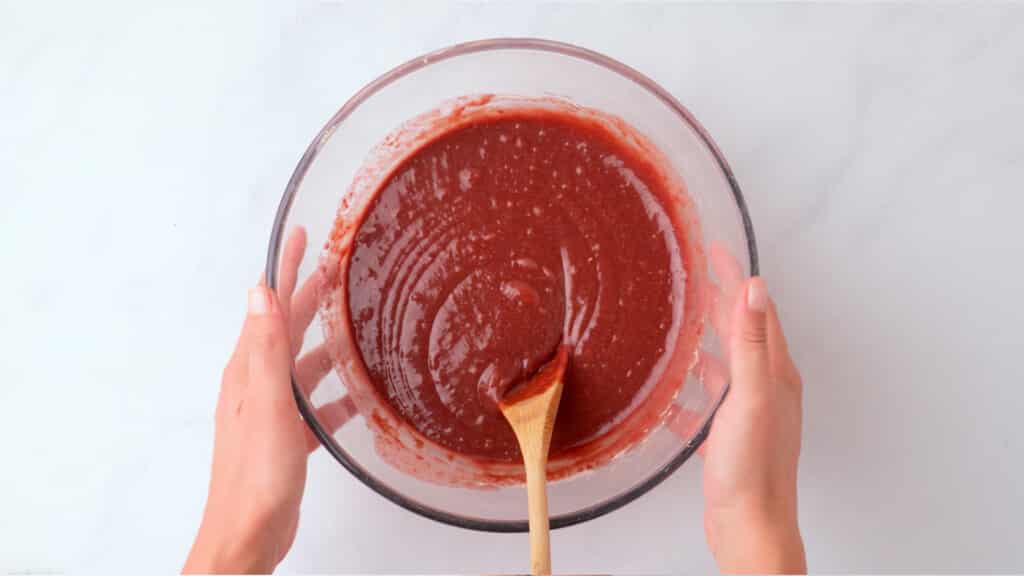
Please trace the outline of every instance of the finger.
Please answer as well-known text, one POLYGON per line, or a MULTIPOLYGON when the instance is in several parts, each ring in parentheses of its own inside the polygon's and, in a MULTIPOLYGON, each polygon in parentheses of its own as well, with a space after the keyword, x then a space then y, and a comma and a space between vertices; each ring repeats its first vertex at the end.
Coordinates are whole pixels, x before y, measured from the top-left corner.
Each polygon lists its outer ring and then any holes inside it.
POLYGON ((767 311, 769 298, 765 283, 759 276, 748 280, 736 298, 731 343, 730 373, 732 385, 737 395, 743 397, 763 391, 770 378, 770 361, 767 337, 767 311))
POLYGON ((743 282, 743 272, 740 264, 724 244, 716 241, 710 244, 710 257, 712 269, 717 277, 722 290, 731 303, 731 299, 742 286, 743 282))
POLYGON ((305 333, 317 312, 319 303, 318 296, 322 284, 321 280, 322 276, 318 269, 310 276, 296 294, 291 303, 289 327, 293 356, 298 354, 302 349, 305 333))
POLYGON ((716 401, 720 397, 728 379, 728 373, 726 368, 718 358, 708 353, 702 353, 700 357, 697 369, 697 373, 704 388, 712 401, 716 401))
POLYGON ((266 399, 274 405, 294 407, 293 403, 286 403, 281 400, 291 398, 290 381, 291 361, 287 328, 282 310, 273 291, 264 286, 258 286, 249 291, 248 314, 242 337, 248 352, 248 380, 246 396, 266 399))
POLYGON ((295 288, 298 270, 306 248, 307 238, 305 229, 300 226, 291 230, 282 252, 279 271, 278 293, 283 309, 287 312, 295 288))
MULTIPOLYGON (((340 429, 359 412, 351 396, 346 395, 340 399, 327 403, 316 410, 317 420, 328 433, 332 435, 340 429)), ((314 451, 321 443, 310 430, 307 435, 307 447, 310 452, 314 451)))
POLYGON ((305 396, 310 397, 319 382, 333 369, 333 361, 327 343, 323 343, 297 359, 295 366, 295 376, 298 386, 305 396))
MULTIPOLYGON (((670 431, 686 442, 693 440, 694 436, 698 433, 703 423, 703 419, 701 415, 678 404, 673 404, 667 416, 666 425, 670 431)), ((704 457, 706 441, 698 449, 698 454, 704 457)))
POLYGON ((726 297, 719 286, 711 285, 709 292, 710 297, 711 315, 710 313, 712 326, 718 336, 718 341, 722 343, 727 359, 728 357, 728 348, 727 344, 730 340, 732 319, 732 315, 735 301, 734 297, 726 297))
POLYGON ((727 363, 730 358, 730 352, 728 344, 731 340, 734 306, 737 294, 743 286, 743 272, 739 263, 727 248, 721 242, 713 242, 710 247, 710 257, 711 265, 718 282, 718 286, 711 289, 711 322, 724 348, 723 355, 727 363))
POLYGON ((320 445, 320 441, 312 430, 307 425, 305 432, 307 453, 311 453, 317 449, 320 445))
POLYGON ((289 320, 293 355, 298 353, 301 349, 305 332, 319 308, 320 297, 323 293, 326 276, 323 267, 318 267, 305 281, 295 294, 290 303, 289 320))
POLYGON ((320 298, 327 278, 327 270, 321 265, 305 280, 294 296, 293 300, 292 321, 303 329, 308 326, 318 307, 320 298))

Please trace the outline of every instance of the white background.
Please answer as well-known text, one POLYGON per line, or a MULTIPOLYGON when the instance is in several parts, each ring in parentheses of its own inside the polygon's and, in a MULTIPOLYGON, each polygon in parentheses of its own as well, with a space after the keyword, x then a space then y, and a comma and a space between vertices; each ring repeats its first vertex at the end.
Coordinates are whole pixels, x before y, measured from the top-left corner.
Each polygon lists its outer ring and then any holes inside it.
MULTIPOLYGON (((814 571, 1024 570, 1024 436, 1019 425, 1024 402, 1024 273, 1021 268, 1024 239, 1024 6, 579 5, 479 5, 250 2, 26 2, 0 5, 0 453, 0 569, 48 571, 85 567, 178 569, 202 512, 211 449, 212 413, 220 374, 243 316, 245 290, 260 272, 273 211, 294 165, 321 124, 364 83, 410 57, 457 41, 494 36, 538 36, 578 43, 626 62, 661 82, 701 119, 728 157, 749 200, 766 275, 806 380, 805 438, 800 480, 801 524, 814 571)), ((297 541, 283 568, 289 571, 475 572, 525 569, 526 537, 470 533, 411 516, 355 482, 322 451, 313 457, 297 541)), ((695 460, 643 499, 610 516, 555 534, 555 568, 571 572, 703 572, 714 567, 702 537, 701 464, 695 460)))

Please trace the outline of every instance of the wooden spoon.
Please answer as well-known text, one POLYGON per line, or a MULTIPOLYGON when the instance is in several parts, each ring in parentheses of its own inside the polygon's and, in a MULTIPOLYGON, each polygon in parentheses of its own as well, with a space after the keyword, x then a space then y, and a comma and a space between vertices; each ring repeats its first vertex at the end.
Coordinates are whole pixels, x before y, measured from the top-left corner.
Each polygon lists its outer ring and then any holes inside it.
POLYGON ((549 523, 546 488, 546 467, 551 437, 563 387, 563 376, 568 360, 568 347, 562 346, 553 358, 527 382, 512 389, 499 403, 499 407, 514 431, 523 456, 527 485, 529 531, 532 573, 536 575, 551 575, 549 523))

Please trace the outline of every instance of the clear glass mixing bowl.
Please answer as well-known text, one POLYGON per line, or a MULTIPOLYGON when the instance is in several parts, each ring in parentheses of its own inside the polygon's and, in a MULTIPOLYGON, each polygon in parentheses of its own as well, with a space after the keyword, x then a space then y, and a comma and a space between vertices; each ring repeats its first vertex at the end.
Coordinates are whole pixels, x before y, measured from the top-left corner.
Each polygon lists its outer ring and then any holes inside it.
MULTIPOLYGON (((267 253, 266 276, 269 286, 276 287, 280 253, 287 231, 300 224, 306 228, 312 253, 328 244, 335 216, 356 175, 376 146, 406 121, 457 97, 480 94, 507 94, 532 98, 557 97, 620 117, 657 146, 684 182, 700 223, 698 243, 708 252, 729 255, 740 263, 732 272, 743 276, 757 274, 757 255, 752 227, 740 189, 726 161, 703 127, 674 97, 641 73, 606 56, 572 45, 536 39, 494 39, 457 45, 416 58, 386 73, 359 91, 330 119, 308 147, 290 179, 277 212, 267 253)), ((440 522, 471 529, 500 532, 527 532, 525 488, 521 485, 477 490, 428 482, 393 468, 375 451, 373 434, 351 402, 342 369, 333 369, 313 386, 292 380, 296 400, 302 416, 328 452, 353 475, 377 493, 408 510, 440 522)), ((643 495, 679 468, 698 449, 729 386, 725 381, 710 386, 700 360, 691 368, 664 418, 643 441, 602 466, 553 483, 548 487, 552 528, 565 527, 604 515, 643 495)), ((720 357, 722 350, 714 320, 714 303, 722 299, 720 271, 708 270, 707 304, 701 311, 708 320, 699 345, 699 358, 720 357)), ((320 313, 304 333, 302 352, 314 350, 326 341, 320 313)), ((299 284, 316 271, 321 263, 309 253, 299 270, 299 284)))

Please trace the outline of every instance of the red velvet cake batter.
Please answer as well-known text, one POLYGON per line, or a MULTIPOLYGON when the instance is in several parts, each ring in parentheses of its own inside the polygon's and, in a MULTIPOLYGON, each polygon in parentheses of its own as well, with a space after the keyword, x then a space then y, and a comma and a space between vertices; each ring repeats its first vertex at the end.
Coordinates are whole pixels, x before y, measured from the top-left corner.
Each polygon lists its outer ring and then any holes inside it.
POLYGON ((668 377, 667 370, 685 369, 699 328, 684 329, 684 319, 696 299, 687 296, 688 250, 680 201, 656 163, 601 124, 589 118, 551 110, 513 108, 439 133, 402 160, 381 182, 358 222, 348 253, 347 300, 351 334, 376 394, 423 437, 453 452, 483 462, 514 462, 520 458, 516 440, 496 404, 508 389, 528 378, 565 344, 571 351, 551 448, 551 459, 582 453, 620 426, 635 427, 631 441, 642 437, 653 416, 661 415, 685 374, 668 377), (644 422, 633 417, 646 410, 644 422))

